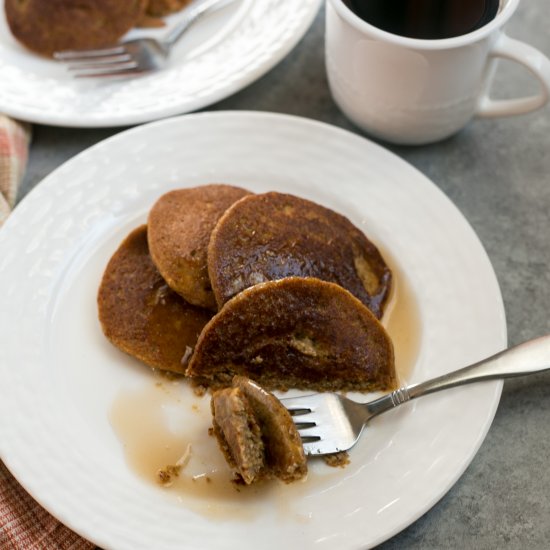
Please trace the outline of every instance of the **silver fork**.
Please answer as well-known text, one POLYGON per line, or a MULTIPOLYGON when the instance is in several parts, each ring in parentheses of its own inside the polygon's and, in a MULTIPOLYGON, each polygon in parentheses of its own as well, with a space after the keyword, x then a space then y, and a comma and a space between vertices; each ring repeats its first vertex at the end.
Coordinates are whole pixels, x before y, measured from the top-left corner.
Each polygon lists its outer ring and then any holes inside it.
POLYGON ((111 47, 97 49, 79 50, 67 50, 54 53, 54 58, 60 61, 72 63, 67 67, 77 78, 122 77, 137 76, 161 69, 165 66, 172 48, 190 26, 205 14, 223 8, 236 0, 204 0, 196 5, 192 5, 185 9, 183 17, 165 37, 161 40, 150 38, 142 38, 126 41, 111 47))
POLYGON ((466 367, 418 384, 402 387, 378 399, 365 403, 359 403, 334 393, 321 393, 292 398, 285 398, 281 400, 293 416, 303 441, 306 455, 324 455, 348 450, 355 445, 367 423, 374 417, 418 397, 454 387, 479 381, 520 376, 550 370, 550 334, 521 344, 466 367))

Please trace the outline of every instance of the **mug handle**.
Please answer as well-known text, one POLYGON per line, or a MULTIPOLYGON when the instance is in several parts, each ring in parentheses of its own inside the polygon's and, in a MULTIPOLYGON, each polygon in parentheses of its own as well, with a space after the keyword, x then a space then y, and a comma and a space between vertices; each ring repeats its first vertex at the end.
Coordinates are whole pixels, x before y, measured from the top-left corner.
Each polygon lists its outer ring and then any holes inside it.
POLYGON ((535 48, 519 40, 513 39, 502 33, 497 40, 489 54, 493 59, 486 80, 486 84, 478 101, 476 116, 484 118, 524 114, 541 108, 547 103, 550 97, 550 60, 545 55, 535 48), (539 94, 522 98, 501 100, 492 100, 490 94, 491 76, 495 69, 495 62, 498 57, 511 60, 523 65, 537 78, 541 85, 541 90, 539 94))

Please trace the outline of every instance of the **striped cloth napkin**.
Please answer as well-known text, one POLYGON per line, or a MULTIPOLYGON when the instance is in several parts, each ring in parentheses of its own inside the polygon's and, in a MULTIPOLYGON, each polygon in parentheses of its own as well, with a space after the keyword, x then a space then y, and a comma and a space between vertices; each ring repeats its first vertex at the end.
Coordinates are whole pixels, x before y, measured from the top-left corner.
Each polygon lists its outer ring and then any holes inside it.
POLYGON ((18 189, 26 166, 30 133, 28 126, 19 123, 1 114, 0 115, 0 227, 9 214, 15 203, 18 189))
MULTIPOLYGON (((92 550, 95 546, 74 533, 43 509, 19 484, 0 460, 0 550, 92 550)), ((17 194, 26 166, 30 136, 30 130, 27 125, 21 124, 0 114, 0 227, 8 216, 15 203, 17 194)))

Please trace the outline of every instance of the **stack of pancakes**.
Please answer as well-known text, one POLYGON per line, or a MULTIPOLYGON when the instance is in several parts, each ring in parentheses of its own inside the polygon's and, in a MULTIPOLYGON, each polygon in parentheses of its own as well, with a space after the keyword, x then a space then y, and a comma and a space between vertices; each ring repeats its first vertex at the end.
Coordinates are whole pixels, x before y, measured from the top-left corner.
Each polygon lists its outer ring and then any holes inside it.
POLYGON ((5 10, 7 22, 14 37, 28 48, 38 54, 50 56, 57 51, 77 49, 89 49, 112 45, 131 29, 137 26, 159 26, 155 18, 161 17, 181 9, 192 0, 77 0, 5 0, 5 10))
POLYGON ((257 195, 230 185, 212 184, 199 187, 174 190, 160 197, 150 211, 147 225, 134 230, 115 253, 107 266, 98 294, 99 317, 105 335, 114 345, 153 367, 186 375, 202 386, 217 389, 230 386, 234 375, 247 376, 269 390, 299 389, 357 391, 391 390, 396 386, 393 346, 380 321, 391 289, 392 274, 376 247, 346 218, 325 207, 293 195, 271 192, 257 195))

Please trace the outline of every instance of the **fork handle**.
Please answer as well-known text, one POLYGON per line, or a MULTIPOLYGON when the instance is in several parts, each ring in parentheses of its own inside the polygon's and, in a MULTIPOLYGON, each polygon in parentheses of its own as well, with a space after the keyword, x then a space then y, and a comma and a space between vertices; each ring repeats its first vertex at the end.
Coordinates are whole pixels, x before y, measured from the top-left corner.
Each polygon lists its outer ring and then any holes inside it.
POLYGON ((195 6, 188 7, 182 20, 178 22, 170 32, 163 38, 162 42, 165 48, 170 49, 193 23, 203 15, 207 13, 225 7, 236 0, 204 0, 204 1, 195 6))
POLYGON ((526 342, 503 351, 469 366, 420 383, 400 388, 381 398, 370 402, 367 407, 372 416, 380 414, 412 399, 428 394, 458 386, 480 381, 521 376, 550 370, 550 334, 526 342))

